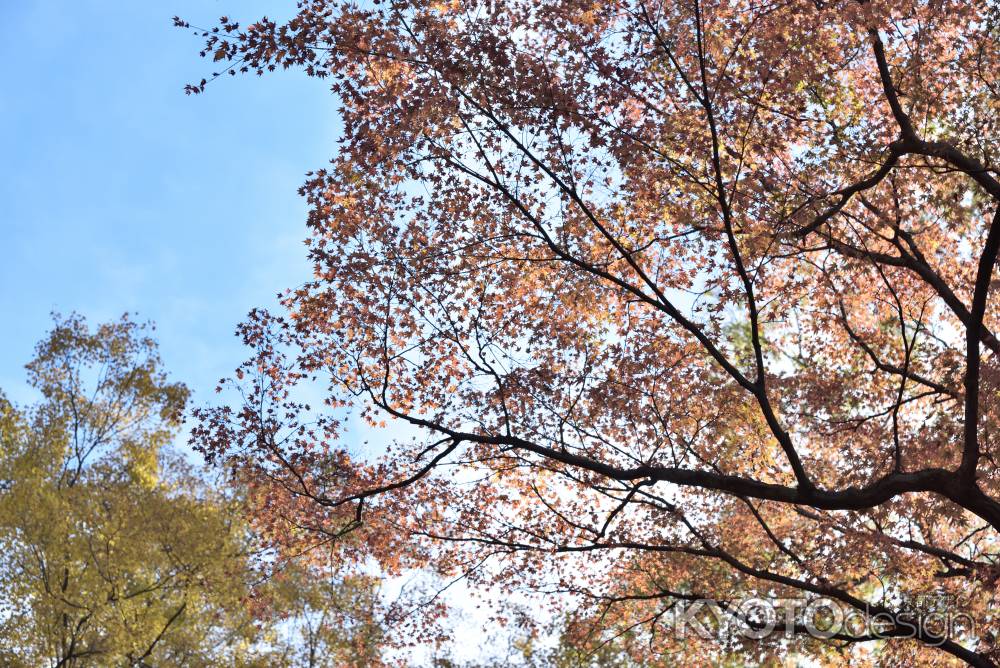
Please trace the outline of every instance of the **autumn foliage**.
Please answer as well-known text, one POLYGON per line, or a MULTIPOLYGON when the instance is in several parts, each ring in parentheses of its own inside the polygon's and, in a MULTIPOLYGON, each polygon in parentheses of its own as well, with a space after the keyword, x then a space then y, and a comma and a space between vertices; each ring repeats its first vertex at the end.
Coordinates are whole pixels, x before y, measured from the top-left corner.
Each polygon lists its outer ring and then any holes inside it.
POLYGON ((28 379, 40 398, 33 405, 15 405, 0 391, 0 664, 5 668, 89 668, 175 666, 187 668, 376 668, 383 666, 384 634, 379 622, 392 616, 379 602, 376 582, 365 576, 342 576, 317 548, 308 561, 272 561, 253 538, 242 512, 243 490, 221 487, 172 448, 190 393, 185 385, 168 379, 150 327, 126 318, 91 328, 81 316, 58 317, 27 367, 28 379))
POLYGON ((755 0, 444 2, 300 2, 293 19, 204 29, 205 54, 233 73, 298 68, 327 81, 342 105, 343 138, 329 167, 310 175, 302 191, 311 205, 309 250, 316 276, 284 298, 287 314, 254 313, 240 331, 255 353, 233 380, 246 392, 244 405, 203 410, 197 446, 254 487, 257 526, 286 551, 354 530, 343 556, 376 560, 389 572, 425 565, 498 591, 530 590, 570 612, 579 643, 619 642, 644 665, 690 665, 710 657, 762 661, 794 651, 830 665, 996 665, 997 533, 1000 528, 1000 348, 994 267, 1000 242, 997 126, 1000 18, 996 4, 952 0, 759 2, 755 0), (864 633, 754 641, 673 637, 659 626, 678 599, 823 596, 888 618, 883 640, 864 633), (957 635, 904 634, 900 614, 911 596, 942 594, 975 620, 957 635), (382 450, 359 449, 356 425, 362 417, 394 441, 382 450))

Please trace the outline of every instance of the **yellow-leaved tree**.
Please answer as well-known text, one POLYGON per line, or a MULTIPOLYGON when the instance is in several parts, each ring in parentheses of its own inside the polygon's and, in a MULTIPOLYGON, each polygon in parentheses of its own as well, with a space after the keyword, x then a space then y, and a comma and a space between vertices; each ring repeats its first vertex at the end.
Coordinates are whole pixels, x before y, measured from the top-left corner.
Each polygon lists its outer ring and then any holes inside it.
POLYGON ((261 564, 234 495, 214 487, 169 446, 181 425, 189 389, 167 378, 148 328, 126 318, 91 330, 80 316, 58 319, 28 368, 30 382, 42 395, 37 405, 20 409, 0 394, 0 664, 7 666, 297 666, 376 665, 380 662, 382 633, 374 617, 377 600, 373 580, 357 577, 343 579, 314 565, 288 568, 277 577, 260 582, 261 564))

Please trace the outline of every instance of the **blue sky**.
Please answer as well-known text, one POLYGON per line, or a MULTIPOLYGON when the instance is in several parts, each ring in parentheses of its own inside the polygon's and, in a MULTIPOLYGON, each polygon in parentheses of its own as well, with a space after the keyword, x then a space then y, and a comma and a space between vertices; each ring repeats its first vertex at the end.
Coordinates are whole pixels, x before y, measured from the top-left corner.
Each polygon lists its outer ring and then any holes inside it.
POLYGON ((182 87, 211 71, 211 63, 198 57, 199 42, 191 33, 171 27, 175 13, 197 25, 210 25, 223 13, 245 22, 294 4, 240 0, 4 0, 0 2, 0 156, 0 282, 0 387, 15 401, 29 400, 22 367, 50 323, 50 311, 77 311, 93 322, 114 318, 128 310, 155 321, 167 370, 196 390, 195 399, 208 400, 216 380, 230 371, 244 356, 233 329, 250 307, 273 304, 275 293, 303 282, 311 273, 304 257, 305 206, 296 191, 308 170, 320 167, 335 153, 338 128, 336 102, 325 83, 294 72, 216 81, 203 96, 185 97, 182 87))

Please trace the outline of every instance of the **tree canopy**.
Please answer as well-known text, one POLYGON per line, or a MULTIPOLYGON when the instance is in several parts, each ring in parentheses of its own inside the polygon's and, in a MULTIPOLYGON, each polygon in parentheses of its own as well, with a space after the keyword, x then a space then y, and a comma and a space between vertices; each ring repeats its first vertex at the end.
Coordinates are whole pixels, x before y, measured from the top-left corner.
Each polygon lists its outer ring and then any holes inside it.
POLYGON ((305 182, 314 279, 286 294, 285 313, 254 312, 240 331, 253 352, 234 380, 248 398, 244 404, 204 410, 195 441, 211 460, 225 463, 256 486, 256 514, 275 546, 290 553, 310 536, 360 532, 343 552, 392 570, 427 565, 499 592, 531 590, 553 605, 564 604, 591 640, 622 641, 636 661, 703 661, 735 654, 750 662, 793 648, 820 663, 996 666, 997 538, 1000 522, 998 315, 994 272, 1000 240, 997 126, 1000 10, 994 1, 680 0, 449 2, 303 0, 287 22, 262 19, 243 27, 228 17, 202 33, 206 55, 232 74, 296 67, 328 83, 341 104, 344 134, 332 162, 305 182), (664 627, 667 611, 702 597, 730 606, 748 597, 822 597, 881 618, 881 631, 841 629, 831 638, 814 637, 803 620, 784 636, 740 644, 730 637, 679 637, 664 627), (967 617, 959 628, 907 628, 908 603, 923 594, 945 597, 967 617), (383 452, 362 456, 350 446, 356 417, 399 437, 383 452))
POLYGON ((358 576, 342 577, 315 559, 309 564, 289 562, 274 574, 267 569, 233 490, 212 483, 172 448, 189 394, 187 387, 166 378, 149 329, 126 318, 90 329, 81 317, 59 318, 27 367, 31 383, 41 396, 38 404, 19 409, 0 394, 0 661, 4 666, 70 668, 166 666, 206 666, 307 668, 380 665, 384 643, 376 615, 375 582, 358 576))

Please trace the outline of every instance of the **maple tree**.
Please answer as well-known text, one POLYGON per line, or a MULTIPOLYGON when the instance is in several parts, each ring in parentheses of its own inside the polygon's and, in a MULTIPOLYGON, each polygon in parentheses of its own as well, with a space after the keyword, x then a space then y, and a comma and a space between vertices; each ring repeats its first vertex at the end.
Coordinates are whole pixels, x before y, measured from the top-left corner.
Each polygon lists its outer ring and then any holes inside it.
POLYGON ((0 664, 11 667, 202 666, 308 668, 380 665, 384 645, 378 621, 375 582, 370 578, 344 577, 311 564, 285 563, 277 574, 268 574, 256 560, 256 548, 237 499, 214 487, 168 446, 178 431, 189 391, 166 377, 149 330, 127 318, 91 329, 80 316, 60 317, 26 368, 41 400, 29 407, 16 407, 0 393, 0 664))
POLYGON ((501 592, 528 589, 569 605, 591 642, 629 634, 628 652, 638 661, 776 656, 794 649, 819 663, 996 665, 997 535, 1000 525, 998 324, 993 273, 1000 241, 997 127, 1000 8, 964 0, 681 0, 447 2, 302 0, 289 21, 260 20, 244 28, 228 18, 202 34, 207 55, 232 74, 294 68, 328 81, 342 105, 343 136, 335 159, 305 182, 314 279, 285 295, 286 315, 255 311, 240 330, 254 354, 237 374, 245 404, 202 410, 196 444, 253 485, 261 529, 281 549, 356 529, 363 538, 343 548, 348 558, 375 558, 388 573, 425 565, 501 592), (731 603, 747 597, 822 596, 885 620, 880 637, 863 630, 816 639, 798 625, 793 640, 675 637, 661 627, 671 605, 703 597, 731 603), (946 595, 973 621, 955 633, 906 628, 906 601, 924 592, 946 595), (398 435, 382 456, 359 456, 349 447, 356 416, 398 435), (308 405, 320 389, 323 407, 308 405))

